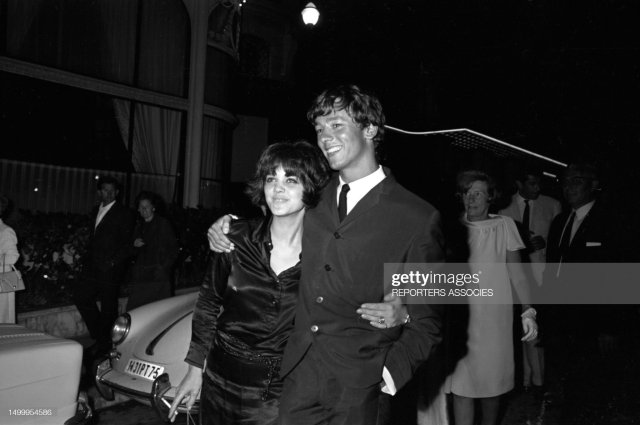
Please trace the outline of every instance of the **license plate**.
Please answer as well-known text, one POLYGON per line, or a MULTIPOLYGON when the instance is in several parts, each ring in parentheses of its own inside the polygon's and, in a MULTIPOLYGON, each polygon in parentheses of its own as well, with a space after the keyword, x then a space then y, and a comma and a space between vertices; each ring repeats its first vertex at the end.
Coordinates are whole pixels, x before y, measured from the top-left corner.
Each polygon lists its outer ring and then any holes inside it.
POLYGON ((129 359, 125 371, 127 373, 135 376, 139 376, 149 380, 154 380, 163 373, 165 367, 154 365, 154 364, 134 359, 129 359))

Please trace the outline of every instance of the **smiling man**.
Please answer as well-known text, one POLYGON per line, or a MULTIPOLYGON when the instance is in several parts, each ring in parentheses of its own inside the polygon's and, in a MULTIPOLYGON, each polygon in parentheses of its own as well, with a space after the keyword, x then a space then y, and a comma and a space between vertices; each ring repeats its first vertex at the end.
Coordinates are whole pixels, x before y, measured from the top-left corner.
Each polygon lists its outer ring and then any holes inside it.
POLYGON ((316 98, 307 115, 316 130, 318 144, 332 168, 340 172, 325 188, 320 204, 305 216, 302 252, 302 275, 294 330, 287 345, 280 373, 285 379, 280 411, 281 425, 324 424, 376 424, 381 390, 392 394, 409 381, 419 365, 426 360, 440 339, 440 315, 430 305, 408 305, 411 320, 403 326, 380 330, 373 327, 353 313, 363 303, 382 302, 384 296, 383 275, 384 264, 405 262, 438 263, 444 259, 439 213, 429 204, 403 188, 377 161, 376 148, 383 138, 385 117, 378 99, 354 86, 341 86, 324 92, 316 98))

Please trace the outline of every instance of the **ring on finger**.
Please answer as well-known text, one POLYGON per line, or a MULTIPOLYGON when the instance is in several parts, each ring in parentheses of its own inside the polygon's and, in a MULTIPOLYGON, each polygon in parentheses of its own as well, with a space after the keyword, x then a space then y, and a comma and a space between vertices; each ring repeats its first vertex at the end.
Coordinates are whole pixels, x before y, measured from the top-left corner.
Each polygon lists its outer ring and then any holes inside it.
POLYGON ((385 319, 386 318, 382 317, 380 319, 379 317, 378 323, 381 324, 385 324, 385 319))

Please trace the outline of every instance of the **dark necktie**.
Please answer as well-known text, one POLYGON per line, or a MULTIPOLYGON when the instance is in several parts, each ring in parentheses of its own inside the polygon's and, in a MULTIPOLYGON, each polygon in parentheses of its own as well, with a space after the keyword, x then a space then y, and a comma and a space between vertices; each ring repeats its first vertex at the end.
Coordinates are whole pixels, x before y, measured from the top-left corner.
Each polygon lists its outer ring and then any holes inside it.
POLYGON ((522 219, 523 228, 525 237, 529 240, 529 231, 530 213, 530 209, 529 200, 525 198, 524 203, 525 201, 525 206, 522 219))
POLYGON ((344 184, 341 189, 340 196, 339 194, 338 212, 339 216, 339 220, 342 221, 347 214, 347 193, 349 192, 350 188, 348 184, 344 184))
POLYGON ((570 245, 572 229, 576 214, 574 210, 570 216, 569 220, 564 229, 564 232, 561 240, 559 250, 560 248, 560 255, 561 261, 564 256, 570 245))

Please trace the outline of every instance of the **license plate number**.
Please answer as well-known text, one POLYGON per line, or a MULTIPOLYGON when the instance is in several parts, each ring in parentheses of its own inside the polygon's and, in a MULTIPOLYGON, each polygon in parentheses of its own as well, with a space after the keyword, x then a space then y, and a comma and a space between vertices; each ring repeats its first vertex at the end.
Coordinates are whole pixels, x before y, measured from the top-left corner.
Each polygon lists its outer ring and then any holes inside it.
POLYGON ((163 373, 164 367, 156 365, 146 362, 140 360, 130 359, 129 360, 124 372, 135 376, 139 376, 149 380, 154 380, 163 373))

